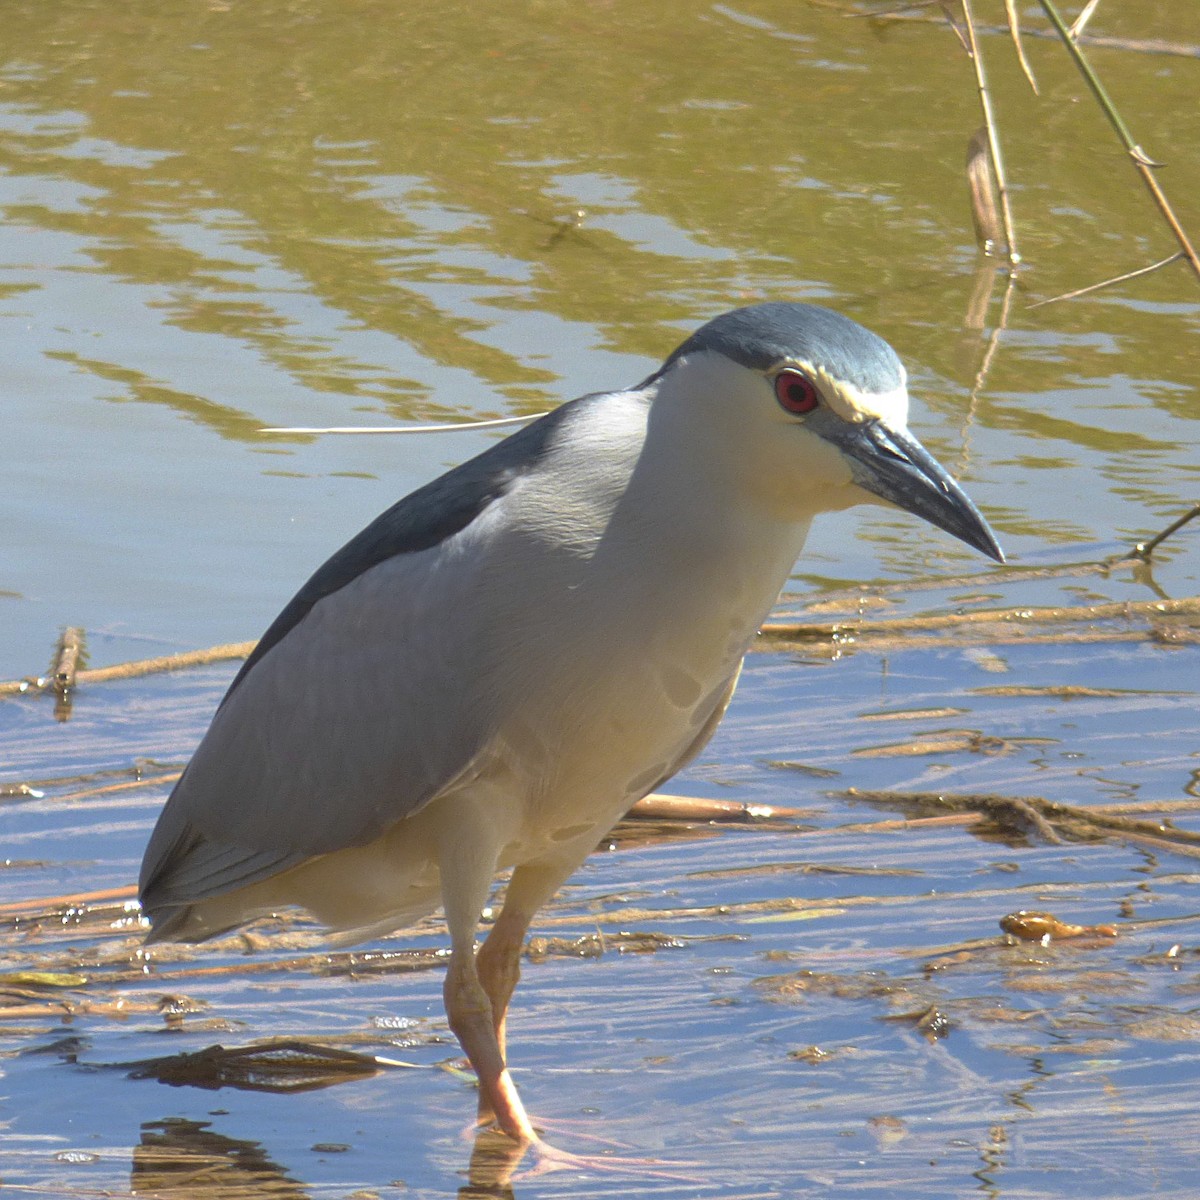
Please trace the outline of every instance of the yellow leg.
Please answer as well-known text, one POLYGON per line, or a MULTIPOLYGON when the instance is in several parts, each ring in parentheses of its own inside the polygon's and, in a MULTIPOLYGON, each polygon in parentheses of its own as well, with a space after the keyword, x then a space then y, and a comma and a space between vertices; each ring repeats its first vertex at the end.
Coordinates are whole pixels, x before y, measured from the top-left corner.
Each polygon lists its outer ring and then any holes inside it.
POLYGON ((483 806, 466 805, 443 825, 438 843, 444 907, 451 940, 451 957, 444 985, 444 1001, 450 1025, 479 1080, 479 1113, 481 1123, 492 1121, 505 1133, 523 1145, 538 1139, 507 1069, 505 1055, 505 1021, 508 1005, 519 976, 519 960, 525 931, 539 904, 555 889, 571 868, 550 870, 521 867, 515 871, 501 916, 476 960, 475 932, 494 877, 500 836, 489 825, 483 806))
MULTIPOLYGON (((507 887, 504 906, 475 958, 478 979, 490 1002, 494 1036, 501 1057, 506 1062, 506 1027, 509 1004, 520 977, 520 962, 526 934, 536 912, 574 870, 574 861, 548 864, 526 864, 516 868, 507 887)), ((491 1097, 481 1087, 479 1113, 481 1123, 495 1118, 500 1123, 500 1114, 488 1106, 491 1097)))
POLYGON ((503 1132, 521 1143, 533 1143, 537 1137, 507 1069, 497 1035, 493 1006, 477 976, 472 945, 463 955, 453 951, 444 989, 445 1004, 450 1025, 478 1076, 480 1091, 480 1111, 484 1119, 494 1120, 503 1132))
POLYGON ((525 864, 515 870, 508 886, 504 906, 483 946, 475 952, 475 931, 492 876, 481 858, 473 855, 461 836, 443 860, 443 895, 452 944, 451 958, 443 992, 450 1025, 478 1076, 480 1124, 493 1123, 508 1139, 507 1148, 486 1130, 477 1138, 469 1171, 473 1186, 506 1186, 527 1150, 532 1148, 538 1159, 534 1174, 567 1169, 627 1172, 699 1182, 651 1160, 610 1157, 582 1157, 561 1151, 545 1142, 534 1129, 506 1066, 505 1029, 507 1009, 520 975, 520 959, 525 933, 538 908, 574 869, 575 863, 561 861, 548 865, 525 864))

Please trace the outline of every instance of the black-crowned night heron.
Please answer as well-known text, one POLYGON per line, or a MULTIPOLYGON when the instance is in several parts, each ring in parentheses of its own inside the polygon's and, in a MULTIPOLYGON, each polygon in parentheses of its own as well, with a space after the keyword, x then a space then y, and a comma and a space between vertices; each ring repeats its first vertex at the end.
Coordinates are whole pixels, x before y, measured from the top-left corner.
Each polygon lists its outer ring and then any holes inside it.
POLYGON ((700 328, 639 386, 569 402, 395 504, 334 555, 285 607, 239 671, 157 823, 146 853, 139 887, 154 939, 199 941, 287 905, 300 905, 349 942, 401 928, 443 904, 452 946, 444 993, 449 1022, 480 1079, 480 1115, 522 1143, 538 1140, 505 1066, 505 1020, 525 935, 533 916, 630 806, 680 769, 708 741, 730 701, 744 654, 793 567, 815 514, 880 499, 906 509, 999 560, 1002 554, 984 519, 952 479, 907 431, 906 371, 889 344, 844 316, 805 304, 769 303, 729 312, 700 328), (503 907, 477 954, 475 934, 497 872, 512 867, 503 907))

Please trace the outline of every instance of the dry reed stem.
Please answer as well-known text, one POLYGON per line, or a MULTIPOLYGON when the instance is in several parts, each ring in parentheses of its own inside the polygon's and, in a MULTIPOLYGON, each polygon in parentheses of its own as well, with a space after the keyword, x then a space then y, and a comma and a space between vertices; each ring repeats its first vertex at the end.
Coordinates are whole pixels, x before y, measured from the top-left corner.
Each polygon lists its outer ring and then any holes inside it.
MULTIPOLYGON (((1068 629, 1047 633, 1038 633, 1015 627, 1004 629, 981 627, 975 629, 958 630, 937 636, 937 645, 942 648, 998 648, 1012 646, 1084 646, 1146 643, 1176 647, 1200 644, 1200 629, 1176 630, 1149 629, 1140 630, 1099 629, 1083 631, 1068 629)), ((825 641, 817 640, 779 641, 768 648, 773 651, 790 651, 836 658, 861 650, 884 656, 929 648, 931 637, 920 634, 872 637, 843 636, 825 641)))
POLYGON ((1117 802, 1105 804, 1090 805, 1087 811, 1109 815, 1127 815, 1135 813, 1153 814, 1190 813, 1200 813, 1200 799, 1195 800, 1168 800, 1117 802))
POLYGON ((737 801, 653 793, 636 802, 626 815, 625 819, 725 822, 743 822, 770 819, 796 819, 813 815, 810 810, 745 803, 737 801))
POLYGON ((1200 259, 1188 236, 1154 175, 1156 164, 1133 138, 1124 121, 1101 81, 1051 0, 1038 0, 1102 110, 1120 139, 1133 165, 1138 172, 1197 277, 1200 278, 1200 259))
POLYGON ((895 635, 959 630, 981 626, 1019 626, 1048 625, 1098 621, 1128 621, 1140 618, 1200 616, 1200 596, 1174 600, 1128 601, 1076 606, 1020 607, 979 610, 961 613, 864 620, 850 620, 827 623, 769 622, 761 627, 761 640, 768 643, 785 642, 829 641, 850 638, 884 638, 895 635))
POLYGON ((125 885, 120 887, 103 889, 42 898, 37 898, 0 904, 0 917, 19 916, 30 913, 58 917, 65 911, 82 908, 93 904, 136 899, 138 889, 133 885, 125 885))
POLYGON ((1100 0, 1088 0, 1088 2, 1072 24, 1069 33, 1072 40, 1077 40, 1083 33, 1086 26, 1098 7, 1100 0))
MULTIPOLYGON (((1200 58, 1200 45, 1182 42, 1171 42, 1161 39, 1124 37, 1084 33, 1077 39, 1081 44, 1096 48, 1193 59, 1200 58)), ((903 5, 889 11, 846 11, 839 5, 822 4, 821 7, 837 7, 845 16, 892 23, 908 22, 919 23, 932 23, 935 18, 915 10, 923 8, 946 7, 940 0, 929 0, 929 3, 912 3, 903 5)), ((977 33, 998 36, 1011 36, 1011 28, 1006 25, 976 24, 977 33)), ((1035 29, 1022 29, 1022 37, 1039 40, 1058 39, 1056 31, 1035 29)), ((813 5, 818 0, 808 0, 813 5)))
POLYGON ((1152 273, 1185 257, 1183 251, 1177 251, 1171 255, 1154 263, 1120 275, 1055 296, 1032 302, 1026 305, 1027 311, 1047 305, 1076 298, 1152 273))
POLYGON ((1035 95, 1041 95, 1031 66, 1026 56, 1019 21, 1019 11, 1016 0, 1005 0, 1005 8, 1008 27, 1020 67, 1035 95))
POLYGON ((1174 828, 1159 822, 1142 820, 1112 811, 1110 806, 1083 807, 1050 800, 1037 796, 1011 796, 998 794, 874 791, 851 788, 839 793, 842 797, 876 803, 905 805, 928 809, 982 813, 1002 825, 1026 831, 1032 827, 1046 842, 1057 843, 1066 840, 1099 840, 1110 834, 1122 840, 1189 857, 1200 858, 1200 833, 1174 828))
MULTIPOLYGON (((539 927, 563 927, 575 925, 615 925, 627 927, 636 922, 660 922, 673 919, 710 919, 725 920, 779 913, 827 912, 834 910, 920 906, 926 904, 955 904, 959 906, 978 906, 981 901, 992 900, 1012 901, 1015 893, 1034 890, 1040 897, 1061 892, 1072 894, 1084 890, 1088 885, 1074 881, 1070 883, 1049 883, 1031 884, 1024 887, 982 888, 963 892, 933 891, 911 894, 875 895, 862 893, 829 897, 786 897, 667 909, 626 907, 575 914, 538 916, 539 927)), ((1096 886, 1113 887, 1112 881, 1101 881, 1096 886)))
POLYGON ((182 770, 169 773, 88 788, 58 795, 36 797, 57 803, 74 802, 99 796, 175 783, 180 777, 182 770))
POLYGON ((980 103, 983 115, 993 179, 999 202, 1005 237, 1004 250, 1011 268, 1015 269, 1022 259, 1018 251, 1002 155, 983 62, 976 34, 975 24, 970 0, 959 0, 965 22, 969 53, 975 74, 980 103))
POLYGON ((1197 502, 1190 510, 1145 543, 1139 543, 1133 548, 1132 556, 1144 561, 1150 558, 1154 550, 1168 538, 1200 515, 1200 502, 1197 502))
MULTIPOLYGON (((79 670, 75 677, 77 684, 103 682, 133 678, 155 673, 187 668, 248 657, 256 644, 256 640, 236 643, 219 645, 205 649, 127 662, 109 667, 79 670)), ((0 682, 0 697, 33 693, 45 690, 53 682, 41 677, 12 681, 0 682)))

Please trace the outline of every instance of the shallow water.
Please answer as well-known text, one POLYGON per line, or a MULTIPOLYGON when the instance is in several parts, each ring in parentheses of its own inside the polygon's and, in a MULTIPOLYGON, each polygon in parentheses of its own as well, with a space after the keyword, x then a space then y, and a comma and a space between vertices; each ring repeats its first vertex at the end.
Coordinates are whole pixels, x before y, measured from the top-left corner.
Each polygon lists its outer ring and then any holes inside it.
MULTIPOLYGON (((1081 300, 1034 309, 1028 303, 1164 257, 1173 245, 1060 50, 1046 39, 1027 44, 1042 96, 1031 97, 1003 36, 985 36, 1026 264, 987 368, 1004 285, 994 278, 982 322, 968 316, 979 280, 961 157, 978 120, 967 62, 947 29, 924 21, 886 25, 811 5, 512 7, 299 4, 105 6, 9 4, 0 94, 0 343, 3 349, 7 536, 0 543, 0 679, 42 673, 62 625, 84 626, 92 666, 255 636, 316 563, 395 497, 488 443, 482 433, 413 439, 266 439, 260 425, 373 423, 537 412, 575 393, 637 381, 695 324, 733 304, 784 296, 834 304, 893 340, 912 372, 915 430, 965 482, 998 531, 1013 566, 988 570, 968 550, 898 514, 863 509, 819 522, 793 584, 808 621, 1186 596, 1200 593, 1196 529, 1183 529, 1146 568, 1033 577, 1024 568, 1105 559, 1164 526, 1197 498, 1197 285, 1181 265, 1081 300), (982 578, 819 606, 831 588, 968 572, 982 578)), ((1196 859, 1114 835, 1086 843, 954 823, 880 826, 915 809, 860 798, 873 791, 1030 795, 1083 807, 1197 799, 1195 622, 1075 620, 1040 643, 993 634, 756 652, 720 735, 670 790, 805 808, 799 823, 629 844, 593 857, 538 925, 545 936, 605 935, 599 957, 551 956, 528 963, 513 1024, 518 1079, 538 1117, 575 1120, 556 1137, 580 1151, 588 1133, 681 1163, 688 1180, 562 1173, 516 1183, 515 1195, 1185 1196, 1196 1177, 1196 859), (1024 907, 1120 935, 1008 945, 997 921, 1024 907), (621 930, 667 936, 653 952, 622 951, 621 930)), ((130 919, 111 906, 29 922, 44 898, 127 886, 167 784, 63 800, 89 784, 62 783, 0 802, 0 903, 25 906, 0 939, 0 972, 52 971, 59 979, 0 981, 0 1180, 37 1190, 248 1193, 452 1195, 465 1182, 470 1086, 436 1065, 453 1060, 436 971, 328 973, 316 932, 302 922, 143 962, 130 919), (300 1038, 415 1063, 309 1091, 205 1090, 128 1077, 134 1062, 268 1037, 300 1038), (168 1151, 184 1159, 171 1184, 160 1165, 168 1151)), ((0 698, 0 784, 186 762, 233 667, 82 687, 65 722, 48 697, 0 698)), ((1193 234, 1199 226, 1197 17, 1166 3, 1098 14, 1092 32, 1172 41, 1184 53, 1090 50, 1193 234)), ((388 948, 440 946, 437 922, 388 948)))
MULTIPOLYGON (((619 1147, 673 1164, 685 1180, 569 1173, 516 1183, 515 1196, 602 1195, 1020 1195, 1189 1195, 1195 1178, 1196 859, 1111 840, 1052 844, 939 820, 893 821, 899 812, 840 794, 843 788, 951 786, 1098 804, 1129 796, 1179 797, 1194 750, 1194 692, 1071 700, 987 697, 978 690, 982 673, 960 655, 911 650, 888 664, 867 651, 819 666, 774 653, 752 656, 736 708, 700 763, 676 783, 680 791, 789 804, 808 810, 798 821, 748 829, 700 828, 695 839, 627 840, 594 856, 537 923, 539 938, 584 940, 576 947, 533 943, 511 1030, 518 1077, 533 1110, 573 1150, 619 1147), (945 717, 894 716, 915 708, 959 708, 955 721, 998 740, 1035 732, 1050 744, 912 758, 855 754, 944 728, 945 717), (1113 925, 1118 934, 1028 944, 1003 937, 997 922, 1018 909, 1049 910, 1069 923, 1113 925), (800 765, 779 766, 806 714, 835 693, 845 718, 822 723, 800 765), (1129 711, 1151 712, 1156 744, 1148 747, 1129 711)), ((445 944, 438 921, 365 952, 331 954, 306 922, 269 923, 202 948, 164 947, 146 961, 119 899, 59 912, 39 902, 65 888, 118 888, 130 878, 165 786, 69 799, 81 786, 64 782, 6 808, 7 847, 15 862, 3 874, 10 926, 0 946, 0 1029, 8 1123, 0 1134, 6 1181, 48 1192, 102 1188, 141 1194, 276 1194, 282 1172, 306 1195, 388 1190, 398 1178, 414 1196, 453 1195, 471 1152, 461 1135, 474 1101, 466 1079, 437 1069, 459 1057, 441 1016, 438 962, 395 955, 445 944), (234 1073, 226 1086, 164 1086, 149 1060, 274 1038, 294 1039, 410 1063, 374 1075, 234 1073), (166 1146, 186 1164, 165 1182, 152 1165, 166 1146)), ((213 669, 95 689, 69 725, 55 725, 35 701, 11 705, 24 719, 24 778, 52 769, 112 768, 145 749, 175 760, 198 735, 229 671, 213 669)), ((1097 683, 1129 669, 1131 654, 1121 645, 1069 659, 1020 651, 1009 658, 1010 672, 1031 687, 1097 683)))

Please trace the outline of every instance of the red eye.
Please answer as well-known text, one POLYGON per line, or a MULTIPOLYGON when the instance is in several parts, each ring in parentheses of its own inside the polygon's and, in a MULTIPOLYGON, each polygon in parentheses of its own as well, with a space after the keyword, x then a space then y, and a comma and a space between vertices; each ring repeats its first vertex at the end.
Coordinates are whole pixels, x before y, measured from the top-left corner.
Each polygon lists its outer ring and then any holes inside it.
POLYGON ((819 395, 815 386, 806 376, 799 372, 791 370, 782 370, 775 376, 775 390, 777 399, 782 408, 791 414, 804 415, 810 413, 819 406, 819 395))

